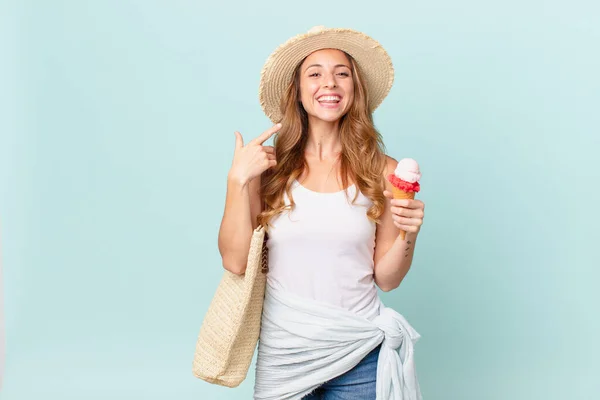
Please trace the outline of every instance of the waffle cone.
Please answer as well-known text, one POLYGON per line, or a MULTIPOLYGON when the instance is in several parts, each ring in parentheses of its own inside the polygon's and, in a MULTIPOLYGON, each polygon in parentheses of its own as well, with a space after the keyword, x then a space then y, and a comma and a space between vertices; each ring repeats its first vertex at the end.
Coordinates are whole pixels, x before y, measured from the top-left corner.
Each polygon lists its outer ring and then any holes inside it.
MULTIPOLYGON (((415 192, 407 192, 399 189, 393 186, 392 190, 394 198, 395 199, 414 199, 415 195, 415 192)), ((402 240, 404 240, 406 235, 406 232, 401 230, 400 232, 400 236, 402 240)))

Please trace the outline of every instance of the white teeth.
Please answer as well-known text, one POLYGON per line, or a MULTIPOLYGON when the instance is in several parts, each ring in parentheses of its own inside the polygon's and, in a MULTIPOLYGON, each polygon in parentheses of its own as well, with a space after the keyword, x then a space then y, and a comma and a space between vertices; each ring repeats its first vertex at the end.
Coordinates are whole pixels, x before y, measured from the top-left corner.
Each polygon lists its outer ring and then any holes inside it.
POLYGON ((318 101, 334 101, 338 102, 342 99, 338 96, 322 96, 318 98, 318 101))

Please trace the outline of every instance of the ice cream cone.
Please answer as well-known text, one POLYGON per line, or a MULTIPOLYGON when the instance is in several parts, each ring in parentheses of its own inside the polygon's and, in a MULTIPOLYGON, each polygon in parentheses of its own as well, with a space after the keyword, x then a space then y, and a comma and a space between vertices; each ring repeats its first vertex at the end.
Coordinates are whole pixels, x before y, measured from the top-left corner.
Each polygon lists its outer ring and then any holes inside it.
MULTIPOLYGON (((394 199, 414 199, 415 195, 415 192, 407 192, 399 189, 393 186, 392 190, 394 199)), ((406 232, 401 230, 400 233, 400 238, 405 241, 406 232)))
MULTIPOLYGON (((415 193, 420 191, 420 187, 419 180, 421 177, 420 169, 418 164, 414 159, 408 158, 404 158, 398 162, 393 174, 389 174, 387 178, 391 184, 394 199, 415 199, 415 193)), ((404 241, 406 236, 406 231, 400 230, 399 237, 404 241)))

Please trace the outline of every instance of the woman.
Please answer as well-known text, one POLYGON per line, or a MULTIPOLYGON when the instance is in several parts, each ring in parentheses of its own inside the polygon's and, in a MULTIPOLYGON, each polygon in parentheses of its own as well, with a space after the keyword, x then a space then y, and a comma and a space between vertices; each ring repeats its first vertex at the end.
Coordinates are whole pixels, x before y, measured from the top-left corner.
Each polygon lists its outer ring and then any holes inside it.
POLYGON ((395 170, 397 162, 384 154, 381 137, 373 125, 372 113, 389 92, 393 79, 393 68, 388 55, 378 43, 362 33, 346 29, 328 29, 317 27, 284 43, 268 58, 262 73, 260 96, 263 111, 277 124, 246 144, 236 131, 236 147, 228 179, 225 210, 219 234, 219 247, 225 269, 237 274, 244 272, 253 229, 260 224, 268 228, 269 268, 256 370, 255 399, 420 399, 421 395, 414 369, 413 346, 419 336, 402 316, 381 304, 376 286, 385 292, 397 288, 410 268, 417 236, 423 222, 424 206, 420 200, 394 200, 386 177, 395 170), (263 143, 277 133, 274 148, 263 143), (408 232, 403 240, 399 235, 400 230, 408 232))

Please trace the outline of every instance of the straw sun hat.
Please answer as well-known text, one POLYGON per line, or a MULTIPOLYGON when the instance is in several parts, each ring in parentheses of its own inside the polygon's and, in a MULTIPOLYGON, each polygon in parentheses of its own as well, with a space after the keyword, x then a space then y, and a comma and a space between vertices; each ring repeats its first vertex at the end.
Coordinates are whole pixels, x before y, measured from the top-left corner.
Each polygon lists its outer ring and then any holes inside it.
POLYGON ((318 50, 331 48, 342 50, 354 58, 367 84, 369 99, 369 108, 371 112, 377 108, 387 95, 392 86, 394 78, 394 71, 391 59, 383 47, 376 41, 364 33, 349 29, 335 28, 326 28, 322 26, 317 26, 305 33, 291 38, 277 48, 268 58, 262 69, 259 90, 259 98, 263 111, 275 124, 283 118, 280 108, 281 99, 293 77, 294 72, 299 63, 312 53, 318 50))

